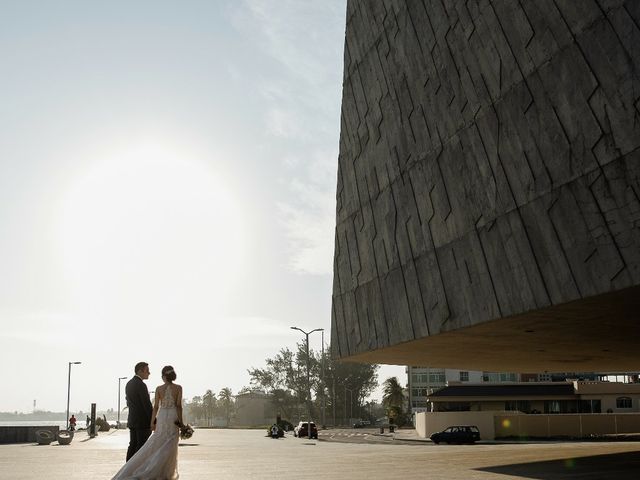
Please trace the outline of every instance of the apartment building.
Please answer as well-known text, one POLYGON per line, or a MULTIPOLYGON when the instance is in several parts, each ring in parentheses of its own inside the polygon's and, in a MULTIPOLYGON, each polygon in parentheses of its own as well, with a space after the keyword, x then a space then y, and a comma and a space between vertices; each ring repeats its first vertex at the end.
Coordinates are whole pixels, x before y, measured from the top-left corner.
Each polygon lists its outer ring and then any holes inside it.
POLYGON ((458 383, 476 383, 489 382, 493 383, 510 382, 520 382, 520 374, 514 373, 502 373, 449 369, 409 366, 406 370, 408 377, 408 399, 410 407, 412 413, 432 410, 428 398, 432 393, 448 385, 458 383))

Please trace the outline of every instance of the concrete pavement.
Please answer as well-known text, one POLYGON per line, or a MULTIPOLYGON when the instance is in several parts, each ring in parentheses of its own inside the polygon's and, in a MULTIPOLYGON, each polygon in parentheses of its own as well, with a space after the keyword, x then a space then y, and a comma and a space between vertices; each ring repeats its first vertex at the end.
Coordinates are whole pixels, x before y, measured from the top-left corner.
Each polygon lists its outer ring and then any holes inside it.
MULTIPOLYGON (((196 430, 194 436, 179 446, 179 467, 181 480, 228 479, 277 479, 326 478, 373 479, 381 478, 490 479, 531 478, 535 479, 596 478, 636 479, 640 466, 640 444, 631 442, 598 443, 576 442, 517 444, 441 445, 419 442, 404 444, 392 441, 377 443, 363 439, 349 443, 334 442, 322 435, 319 441, 295 438, 289 435, 282 439, 274 440, 267 438, 262 430, 196 430)), ((123 463, 128 439, 128 432, 112 430, 90 440, 80 433, 69 446, 37 446, 32 444, 0 445, 0 479, 22 480, 49 479, 79 480, 110 479, 123 463)))

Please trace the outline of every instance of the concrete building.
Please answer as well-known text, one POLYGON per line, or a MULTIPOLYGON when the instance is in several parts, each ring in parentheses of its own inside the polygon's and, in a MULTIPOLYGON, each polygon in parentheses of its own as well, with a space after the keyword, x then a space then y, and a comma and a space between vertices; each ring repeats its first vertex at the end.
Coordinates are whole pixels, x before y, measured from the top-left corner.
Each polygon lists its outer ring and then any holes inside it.
POLYGON ((240 393, 235 396, 235 413, 234 424, 240 426, 263 426, 273 424, 276 420, 277 413, 273 401, 273 396, 261 391, 251 391, 249 392, 240 393))
POLYGON ((524 413, 564 414, 569 413, 640 413, 640 384, 630 384, 603 382, 575 381, 567 382, 507 383, 503 384, 458 384, 446 386, 429 395, 429 401, 433 403, 435 412, 461 411, 517 411, 524 413))
POLYGON ((336 357, 369 362, 472 370, 525 372, 564 371, 568 367, 587 371, 635 371, 638 367, 637 339, 640 335, 640 49, 640 2, 629 0, 585 0, 577 2, 503 1, 441 2, 348 0, 337 199, 331 346, 336 357))
POLYGON ((409 403, 412 413, 431 410, 428 399, 430 394, 454 383, 470 383, 491 382, 495 383, 506 382, 516 382, 520 381, 520 375, 515 373, 500 373, 446 369, 423 367, 407 367, 408 383, 409 403))
POLYGON ((577 438, 612 435, 637 435, 640 430, 640 384, 605 382, 575 381, 571 382, 549 382, 502 384, 463 384, 451 385, 431 394, 429 399, 434 405, 434 412, 416 412, 415 427, 419 435, 425 437, 450 425, 475 425, 479 427, 482 439, 507 438, 555 438, 562 437, 577 438))

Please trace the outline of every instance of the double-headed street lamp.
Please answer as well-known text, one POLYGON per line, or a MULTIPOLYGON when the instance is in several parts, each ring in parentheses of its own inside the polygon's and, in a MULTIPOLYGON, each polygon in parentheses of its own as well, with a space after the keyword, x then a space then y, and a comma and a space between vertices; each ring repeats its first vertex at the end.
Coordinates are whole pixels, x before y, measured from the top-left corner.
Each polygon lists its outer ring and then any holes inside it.
POLYGON ((69 414, 70 394, 70 389, 71 369, 71 365, 81 364, 81 362, 68 362, 68 394, 67 399, 66 420, 66 430, 70 429, 69 428, 69 414))
POLYGON ((117 428, 120 429, 120 414, 121 410, 120 406, 121 396, 121 380, 127 379, 127 377, 119 377, 118 380, 118 403, 117 424, 117 428))
POLYGON ((324 331, 324 328, 318 328, 307 332, 295 326, 289 327, 294 330, 298 330, 304 334, 306 339, 306 353, 307 361, 306 368, 307 372, 308 400, 307 404, 308 410, 308 428, 307 430, 308 438, 311 438, 311 396, 310 373, 310 362, 309 337, 313 332, 320 331, 324 331))

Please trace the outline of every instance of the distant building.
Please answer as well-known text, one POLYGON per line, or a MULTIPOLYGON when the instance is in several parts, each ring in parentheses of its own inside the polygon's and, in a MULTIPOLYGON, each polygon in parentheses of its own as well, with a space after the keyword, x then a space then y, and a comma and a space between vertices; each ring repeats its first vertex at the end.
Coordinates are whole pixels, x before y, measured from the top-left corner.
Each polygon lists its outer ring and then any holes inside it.
POLYGON ((427 399, 433 403, 433 412, 485 411, 515 411, 528 414, 542 413, 547 414, 592 413, 640 413, 640 384, 588 381, 574 381, 572 382, 549 382, 498 384, 460 384, 450 385, 433 392, 427 399))
POLYGON ((640 383, 640 376, 637 372, 615 373, 587 372, 555 372, 533 373, 502 373, 433 368, 425 367, 407 367, 408 383, 408 402, 412 413, 424 411, 433 411, 428 399, 431 394, 445 387, 460 384, 479 384, 489 383, 493 384, 512 383, 563 382, 575 380, 581 382, 607 382, 627 384, 640 383))
POLYGON ((430 411, 430 406, 427 400, 430 394, 452 383, 469 383, 492 382, 496 383, 503 382, 516 382, 520 381, 520 376, 516 373, 499 373, 450 369, 446 369, 423 367, 412 367, 407 367, 409 400, 410 409, 412 413, 419 411, 430 411))
POLYGON ((242 426, 260 426, 273 424, 276 420, 276 410, 273 404, 273 396, 261 391, 248 391, 250 392, 240 393, 236 396, 236 403, 235 405, 236 411, 234 424, 242 426))

